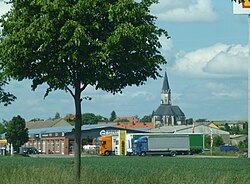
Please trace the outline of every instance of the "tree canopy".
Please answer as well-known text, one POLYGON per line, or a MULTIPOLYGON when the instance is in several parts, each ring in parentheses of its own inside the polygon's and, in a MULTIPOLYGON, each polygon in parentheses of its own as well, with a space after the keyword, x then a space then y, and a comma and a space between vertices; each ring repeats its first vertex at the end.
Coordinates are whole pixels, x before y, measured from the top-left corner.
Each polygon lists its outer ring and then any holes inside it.
POLYGON ((60 113, 58 112, 57 111, 54 118, 56 119, 60 119, 61 117, 60 118, 60 113))
POLYGON ((25 121, 22 117, 18 115, 18 116, 12 118, 12 120, 6 123, 6 137, 7 141, 13 145, 14 151, 15 149, 18 153, 19 151, 19 147, 20 147, 25 143, 28 141, 28 130, 29 129, 25 128, 25 121))
MULTIPOLYGON (((188 118, 190 119, 186 119, 186 124, 188 125, 192 125, 194 121, 193 118, 188 118)), ((205 121, 200 121, 203 122, 205 121)), ((198 121, 197 120, 197 122, 198 122, 198 121)))
POLYGON ((12 102, 17 98, 12 94, 10 93, 5 91, 3 87, 7 84, 8 84, 6 80, 2 79, 1 78, 0 76, 0 103, 2 103, 6 106, 10 104, 12 103, 10 102, 12 102))
POLYGON ((128 85, 138 85, 143 84, 149 76, 155 80, 158 75, 159 64, 165 63, 165 59, 160 54, 158 49, 162 46, 157 38, 163 34, 167 35, 166 31, 157 28, 154 23, 156 18, 149 14, 149 6, 156 0, 142 0, 140 3, 133 0, 126 0, 122 1, 114 0, 102 1, 104 0, 82 1, 40 1, 31 0, 27 1, 13 1, 13 9, 2 17, 0 22, 3 28, 1 37, 0 52, 1 58, 4 63, 4 71, 13 77, 19 80, 26 79, 33 79, 33 90, 39 85, 45 83, 49 85, 46 95, 52 90, 60 89, 70 91, 73 95, 72 86, 74 90, 78 87, 82 92, 88 85, 95 85, 96 88, 110 91, 114 93, 120 91, 128 85))
POLYGON ((0 18, 0 23, 3 28, 0 37, 0 58, 3 62, 3 70, 4 74, 17 80, 32 79, 32 89, 35 90, 37 86, 46 83, 48 86, 45 96, 54 90, 64 90, 70 93, 74 99, 76 116, 75 131, 75 153, 76 175, 79 180, 80 176, 81 122, 82 124, 81 109, 81 101, 86 98, 81 95, 88 85, 113 93, 120 92, 127 86, 144 84, 148 78, 156 79, 159 75, 160 65, 167 63, 159 51, 161 47, 159 36, 168 36, 166 31, 156 26, 155 23, 156 17, 150 14, 150 6, 159 0, 143 0, 139 1, 131 0, 94 0, 42 1, 32 0, 20 1, 12 0, 12 9, 0 18))
POLYGON ((117 117, 116 112, 113 110, 110 115, 110 116, 109 120, 112 121, 114 121, 117 117))
POLYGON ((144 122, 152 122, 152 116, 150 115, 147 115, 143 116, 143 118, 139 121, 144 122))
POLYGON ((6 130, 4 124, 0 123, 0 134, 6 133, 5 132, 6 130))
POLYGON ((102 116, 93 114, 94 113, 84 113, 82 116, 83 125, 84 124, 97 124, 97 122, 101 122, 106 121, 107 123, 108 119, 102 116))

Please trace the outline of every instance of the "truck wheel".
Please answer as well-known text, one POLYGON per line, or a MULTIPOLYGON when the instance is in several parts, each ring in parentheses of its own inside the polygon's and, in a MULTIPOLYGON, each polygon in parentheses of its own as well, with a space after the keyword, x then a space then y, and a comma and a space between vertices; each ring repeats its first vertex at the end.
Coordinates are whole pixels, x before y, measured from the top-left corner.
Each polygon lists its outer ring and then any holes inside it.
POLYGON ((173 158, 174 157, 176 156, 176 152, 175 151, 171 151, 170 154, 173 158))
POLYGON ((107 156, 111 155, 110 154, 109 151, 106 151, 104 155, 107 156))
POLYGON ((143 152, 142 151, 141 156, 146 156, 146 154, 147 153, 143 152))

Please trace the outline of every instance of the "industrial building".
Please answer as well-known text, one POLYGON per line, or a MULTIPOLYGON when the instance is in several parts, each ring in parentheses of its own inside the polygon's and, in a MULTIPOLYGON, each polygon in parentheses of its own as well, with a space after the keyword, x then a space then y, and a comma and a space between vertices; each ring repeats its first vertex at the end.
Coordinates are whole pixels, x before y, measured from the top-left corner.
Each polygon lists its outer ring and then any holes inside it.
POLYGON ((211 130, 213 135, 217 135, 221 136, 224 142, 224 143, 229 144, 231 143, 230 139, 230 135, 229 132, 222 130, 221 130, 218 128, 217 128, 202 124, 201 124, 194 125, 188 125, 170 126, 164 126, 156 128, 150 130, 150 132, 152 132, 157 133, 155 132, 161 133, 159 132, 164 133, 162 132, 167 133, 165 132, 172 133, 183 133, 190 134, 194 132, 195 133, 197 133, 207 135, 211 135, 211 130))
MULTIPOLYGON (((74 126, 66 126, 62 127, 53 127, 34 129, 29 129, 29 141, 23 147, 34 147, 42 153, 45 154, 69 154, 73 153, 74 141, 74 126)), ((111 134, 119 131, 120 130, 125 130, 129 133, 137 133, 148 132, 145 130, 127 129, 114 127, 115 124, 94 124, 92 125, 82 125, 81 129, 82 145, 91 144, 95 144, 95 140, 102 135, 111 134)))

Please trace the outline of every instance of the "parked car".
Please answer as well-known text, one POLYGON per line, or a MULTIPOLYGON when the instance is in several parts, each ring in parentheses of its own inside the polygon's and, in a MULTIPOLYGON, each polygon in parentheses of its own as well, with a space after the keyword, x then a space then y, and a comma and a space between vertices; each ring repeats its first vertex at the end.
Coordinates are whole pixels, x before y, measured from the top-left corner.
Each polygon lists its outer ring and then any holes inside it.
POLYGON ((96 149, 96 145, 84 145, 83 148, 83 150, 92 150, 96 149))
POLYGON ((32 147, 23 147, 22 149, 22 153, 27 154, 39 154, 39 152, 36 148, 32 147))
POLYGON ((234 152, 238 152, 239 150, 240 149, 236 146, 230 145, 220 145, 220 151, 223 152, 227 152, 231 151, 234 152))

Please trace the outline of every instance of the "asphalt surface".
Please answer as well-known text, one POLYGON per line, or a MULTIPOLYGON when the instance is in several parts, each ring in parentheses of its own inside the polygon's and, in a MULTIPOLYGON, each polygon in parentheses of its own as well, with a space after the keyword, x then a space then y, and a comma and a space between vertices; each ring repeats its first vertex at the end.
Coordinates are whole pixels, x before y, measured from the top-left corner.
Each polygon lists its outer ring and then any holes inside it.
MULTIPOLYGON (((236 159, 234 158, 240 158, 236 156, 221 156, 205 155, 178 155, 175 157, 180 158, 232 158, 236 159)), ((72 154, 68 155, 52 154, 32 154, 28 156, 30 156, 30 157, 47 158, 74 158, 74 155, 72 154)), ((83 155, 80 157, 100 157, 97 155, 83 155)))

